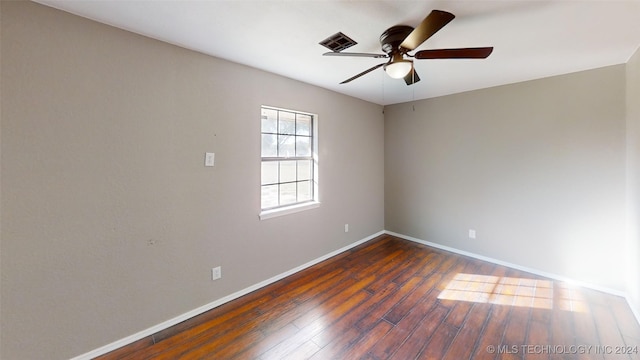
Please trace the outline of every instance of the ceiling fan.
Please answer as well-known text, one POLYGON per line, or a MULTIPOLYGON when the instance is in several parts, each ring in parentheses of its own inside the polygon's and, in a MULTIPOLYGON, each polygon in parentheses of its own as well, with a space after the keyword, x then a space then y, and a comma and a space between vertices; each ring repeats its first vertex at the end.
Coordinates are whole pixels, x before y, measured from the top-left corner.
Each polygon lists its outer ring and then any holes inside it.
POLYGON ((397 79, 404 78, 407 85, 411 85, 421 80, 413 67, 413 60, 406 58, 425 59, 445 59, 456 58, 461 59, 486 58, 493 52, 493 47, 482 47, 422 50, 412 55, 408 52, 415 49, 456 17, 452 13, 434 9, 416 28, 404 25, 393 26, 381 34, 380 39, 382 50, 385 54, 362 53, 352 53, 335 51, 324 53, 323 56, 341 56, 356 57, 389 58, 387 62, 379 64, 339 83, 345 84, 381 67, 391 77, 397 79))

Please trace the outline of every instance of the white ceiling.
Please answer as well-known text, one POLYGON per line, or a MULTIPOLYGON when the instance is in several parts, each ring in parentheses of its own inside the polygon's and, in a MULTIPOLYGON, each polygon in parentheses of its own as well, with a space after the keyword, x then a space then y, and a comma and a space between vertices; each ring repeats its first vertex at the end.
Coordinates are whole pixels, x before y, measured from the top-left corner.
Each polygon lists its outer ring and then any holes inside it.
POLYGON ((370 1, 311 1, 289 0, 236 1, 154 0, 70 1, 38 0, 38 2, 101 22, 207 54, 281 75, 383 105, 416 100, 589 69, 626 62, 640 45, 640 0, 614 1, 578 0, 556 1, 527 1, 523 0, 415 1, 382 0, 370 1), (340 30, 359 43, 345 51, 381 53, 378 38, 385 29, 398 24, 417 26, 432 9, 446 10, 454 14, 456 18, 417 49, 494 46, 494 53, 486 60, 415 60, 415 67, 422 81, 408 87, 403 80, 390 79, 381 68, 343 86, 338 83, 385 60, 369 58, 323 57, 322 53, 329 51, 317 43, 340 30))

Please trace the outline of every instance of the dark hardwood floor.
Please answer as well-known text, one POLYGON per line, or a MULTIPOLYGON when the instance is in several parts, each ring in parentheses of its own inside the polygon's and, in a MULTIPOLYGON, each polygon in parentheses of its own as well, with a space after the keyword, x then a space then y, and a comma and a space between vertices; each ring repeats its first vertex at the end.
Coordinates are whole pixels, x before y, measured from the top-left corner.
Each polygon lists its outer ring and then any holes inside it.
POLYGON ((442 251, 386 235, 375 239, 287 278, 172 327, 105 355, 101 359, 423 359, 640 359, 640 327, 624 299, 597 291, 568 285, 558 281, 442 251))

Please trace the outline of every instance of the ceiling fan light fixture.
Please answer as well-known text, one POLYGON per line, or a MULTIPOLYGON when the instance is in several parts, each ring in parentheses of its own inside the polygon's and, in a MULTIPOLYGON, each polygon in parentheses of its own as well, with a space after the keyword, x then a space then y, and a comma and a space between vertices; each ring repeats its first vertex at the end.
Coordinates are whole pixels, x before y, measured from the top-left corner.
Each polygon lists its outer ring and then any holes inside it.
POLYGON ((388 62, 378 64, 340 83, 344 84, 348 83, 381 67, 392 79, 403 79, 407 85, 412 85, 421 80, 416 72, 411 59, 485 59, 493 52, 493 47, 482 47, 420 50, 413 54, 408 53, 413 51, 455 18, 453 14, 440 10, 432 10, 417 27, 402 25, 393 26, 383 32, 380 38, 381 49, 386 54, 331 52, 322 55, 380 58, 389 58, 388 62))
POLYGON ((410 60, 398 60, 385 65, 384 68, 385 72, 392 78, 399 79, 403 78, 410 73, 413 67, 413 62, 410 60))

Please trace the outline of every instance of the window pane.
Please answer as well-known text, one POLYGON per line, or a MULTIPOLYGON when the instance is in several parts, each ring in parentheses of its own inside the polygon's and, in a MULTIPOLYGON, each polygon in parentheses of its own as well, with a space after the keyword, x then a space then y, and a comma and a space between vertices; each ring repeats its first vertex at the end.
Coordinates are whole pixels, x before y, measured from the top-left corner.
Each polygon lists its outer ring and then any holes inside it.
POLYGON ((299 202, 312 200, 312 182, 310 181, 303 181, 297 183, 298 200, 299 202))
POLYGON ((264 157, 277 157, 278 154, 277 149, 277 135, 274 135, 262 134, 262 152, 261 156, 264 157))
POLYGON ((290 183, 286 184, 281 184, 280 187, 280 205, 282 205, 291 204, 296 202, 296 183, 290 183))
POLYGON ((262 125, 262 133, 277 133, 277 110, 269 109, 264 109, 263 107, 261 120, 262 125))
POLYGON ((311 180, 312 176, 312 160, 299 160, 297 163, 297 180, 311 180))
POLYGON ((296 181, 296 161, 281 161, 280 164, 280 182, 292 182, 296 181))
POLYGON ((298 114, 297 115, 296 134, 299 135, 307 135, 307 136, 311 135, 311 116, 308 115, 298 114))
POLYGON ((267 186, 261 186, 261 205, 262 209, 267 208, 275 207, 279 205, 278 201, 279 195, 278 189, 278 185, 271 185, 267 186))
POLYGON ((262 185, 269 184, 278 184, 278 161, 262 161, 261 182, 262 185))
POLYGON ((286 135, 279 135, 278 138, 279 143, 278 154, 279 157, 291 157, 295 156, 295 137, 286 135))
POLYGON ((281 134, 291 134, 291 135, 295 134, 295 113, 285 112, 281 111, 279 114, 279 128, 278 132, 281 134))
POLYGON ((313 115, 293 111, 261 107, 261 152, 263 160, 261 164, 261 203, 262 209, 273 209, 313 200, 317 184, 314 184, 315 164, 312 158, 314 150, 313 126, 315 120, 313 115))
POLYGON ((296 138, 296 156, 304 157, 311 156, 311 138, 309 137, 299 136, 297 137, 296 138))

